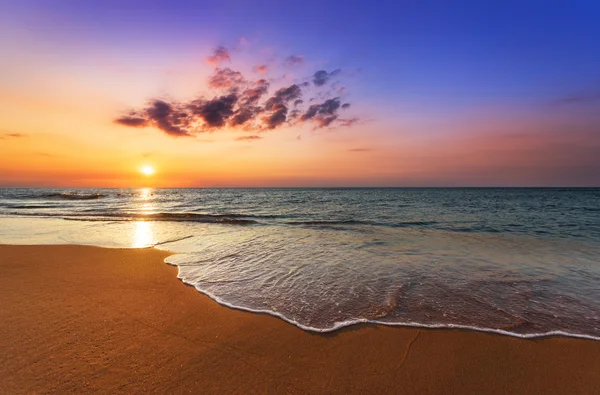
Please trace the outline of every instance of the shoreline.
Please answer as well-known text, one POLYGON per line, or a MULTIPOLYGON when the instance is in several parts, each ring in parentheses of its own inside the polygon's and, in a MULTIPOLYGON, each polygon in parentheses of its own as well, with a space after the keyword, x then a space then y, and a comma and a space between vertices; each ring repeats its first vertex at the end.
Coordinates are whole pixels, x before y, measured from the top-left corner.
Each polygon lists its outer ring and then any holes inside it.
POLYGON ((178 279, 175 267, 162 261, 171 253, 154 248, 126 249, 69 245, 21 246, 0 245, 0 288, 3 304, 0 314, 0 345, 4 355, 0 362, 0 386, 9 393, 83 392, 230 393, 258 392, 351 393, 367 392, 440 393, 600 393, 600 345, 599 341, 560 336, 529 339, 464 329, 434 329, 374 324, 357 324, 326 333, 308 332, 267 313, 258 314, 224 306, 178 279))

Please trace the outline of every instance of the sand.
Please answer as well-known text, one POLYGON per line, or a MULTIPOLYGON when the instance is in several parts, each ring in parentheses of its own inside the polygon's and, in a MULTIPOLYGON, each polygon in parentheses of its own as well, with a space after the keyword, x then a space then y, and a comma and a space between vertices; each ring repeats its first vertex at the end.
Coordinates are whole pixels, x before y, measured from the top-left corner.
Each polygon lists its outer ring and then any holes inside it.
POLYGON ((151 249, 109 249, 79 246, 0 246, 0 393, 203 393, 385 393, 420 394, 600 394, 600 342, 565 338, 525 340, 505 336, 460 330, 430 330, 363 325, 324 335, 305 332, 277 318, 230 309, 217 304, 176 278, 177 269, 162 263, 167 253, 151 249))

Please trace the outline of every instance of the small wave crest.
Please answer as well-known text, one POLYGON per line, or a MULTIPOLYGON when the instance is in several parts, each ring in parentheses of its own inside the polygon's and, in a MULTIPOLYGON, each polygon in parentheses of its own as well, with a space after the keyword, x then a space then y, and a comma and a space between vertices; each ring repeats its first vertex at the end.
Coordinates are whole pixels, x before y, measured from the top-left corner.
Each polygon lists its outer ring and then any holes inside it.
POLYGON ((360 225, 371 224, 367 221, 351 220, 315 220, 313 221, 294 221, 286 222, 287 225, 321 226, 336 225, 360 225))
POLYGON ((75 221, 161 221, 184 222, 213 223, 217 224, 246 225, 257 224, 258 222, 254 220, 243 218, 243 216, 235 214, 230 215, 228 214, 213 214, 181 213, 103 213, 100 212, 92 214, 86 213, 24 213, 9 213, 14 215, 25 216, 54 217, 75 221))
POLYGON ((86 194, 77 193, 73 192, 64 192, 60 193, 52 193, 41 195, 36 196, 42 198, 56 199, 69 200, 94 200, 106 197, 108 195, 98 193, 86 194))

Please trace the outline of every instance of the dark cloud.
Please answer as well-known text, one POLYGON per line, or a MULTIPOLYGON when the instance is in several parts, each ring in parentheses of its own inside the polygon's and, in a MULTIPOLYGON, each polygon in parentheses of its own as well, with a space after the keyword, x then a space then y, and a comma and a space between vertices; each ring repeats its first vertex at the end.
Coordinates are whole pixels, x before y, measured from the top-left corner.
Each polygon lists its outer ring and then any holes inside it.
POLYGON ((313 84, 316 86, 322 86, 326 84, 332 77, 340 73, 342 69, 337 69, 329 73, 328 72, 324 70, 320 70, 314 73, 313 76, 313 84))
POLYGON ((266 80, 262 79, 256 81, 252 86, 243 91, 241 98, 242 103, 246 106, 249 105, 255 105, 262 97, 264 95, 268 92, 269 84, 266 80))
POLYGON ((190 136, 187 127, 188 121, 187 114, 178 108, 176 104, 168 103, 162 100, 152 100, 145 109, 138 113, 130 113, 129 115, 118 118, 113 122, 126 126, 136 127, 154 126, 172 136, 190 136))
POLYGON ((242 136, 235 139, 237 141, 255 141, 261 139, 262 139, 262 137, 257 135, 251 135, 249 136, 242 136))
POLYGON ((168 134, 174 136, 188 136, 190 135, 186 129, 187 123, 187 114, 179 109, 176 105, 160 100, 154 100, 146 110, 148 118, 156 127, 168 134))
POLYGON ((323 103, 319 104, 315 104, 311 105, 305 113, 301 117, 301 121, 307 121, 312 120, 316 121, 317 125, 321 127, 325 127, 330 125, 334 121, 338 118, 338 111, 341 106, 340 99, 338 98, 331 99, 326 99, 323 103))
POLYGON ((278 104, 288 104, 292 100, 300 98, 302 94, 302 90, 298 85, 294 84, 286 88, 282 88, 278 89, 272 97, 268 99, 264 106, 268 109, 278 104))
POLYGON ((286 122, 287 118, 287 112, 288 110, 286 106, 282 105, 276 105, 271 107, 271 111, 269 115, 263 118, 265 125, 266 129, 274 129, 286 122))
POLYGON ((234 113, 234 106, 238 99, 237 94, 232 94, 225 96, 221 96, 208 101, 198 101, 193 105, 191 107, 193 114, 201 117, 209 128, 218 128, 224 126, 226 122, 234 113))
POLYGON ((226 61, 230 62, 231 60, 228 50, 224 47, 222 46, 218 46, 214 51, 213 55, 206 58, 206 61, 210 64, 215 66, 220 64, 226 61))
POLYGON ((302 94, 302 90, 298 85, 294 84, 288 87, 277 90, 274 95, 265 102, 265 110, 270 113, 264 118, 266 129, 273 129, 285 123, 287 119, 288 107, 288 103, 293 100, 299 99, 302 94))
POLYGON ((241 126, 248 123, 253 120, 263 111, 262 107, 256 106, 247 106, 243 107, 236 112, 229 122, 229 125, 234 127, 241 126))
MULTIPOLYGON (((315 128, 328 127, 335 122, 339 123, 339 111, 349 107, 349 102, 342 105, 339 97, 329 97, 335 89, 321 90, 304 101, 303 96, 308 96, 311 91, 311 82, 306 82, 309 78, 303 78, 304 82, 278 88, 270 95, 270 83, 265 79, 249 80, 240 72, 227 67, 216 67, 213 73, 207 80, 208 90, 216 92, 212 99, 198 97, 186 102, 176 102, 163 99, 152 99, 145 108, 131 111, 113 121, 127 127, 155 127, 173 137, 192 136, 197 133, 210 132, 227 128, 258 132, 303 122, 311 123, 315 128), (307 109, 304 102, 312 103, 307 109)), ((340 73, 339 68, 329 73, 321 69, 311 77, 315 85, 325 84, 331 77, 340 73)), ((221 62, 230 60, 229 54, 225 48, 219 47, 211 57, 206 59, 217 66, 221 62)), ((302 61, 302 57, 294 56, 285 60, 296 64, 302 61)), ((265 64, 254 68, 258 72, 267 71, 265 64)), ((281 80, 272 80, 271 83, 281 83, 281 80)))
POLYGON ((148 121, 144 118, 139 117, 135 116, 124 116, 114 120, 114 122, 125 126, 134 127, 143 127, 148 126, 148 121))
POLYGON ((237 87, 244 84, 246 82, 245 79, 241 73, 237 71, 234 71, 228 68, 221 69, 217 68, 214 74, 209 78, 208 83, 209 87, 214 88, 230 88, 237 87))
POLYGON ((284 65, 291 67, 302 64, 304 61, 304 56, 298 55, 291 55, 284 60, 284 65))

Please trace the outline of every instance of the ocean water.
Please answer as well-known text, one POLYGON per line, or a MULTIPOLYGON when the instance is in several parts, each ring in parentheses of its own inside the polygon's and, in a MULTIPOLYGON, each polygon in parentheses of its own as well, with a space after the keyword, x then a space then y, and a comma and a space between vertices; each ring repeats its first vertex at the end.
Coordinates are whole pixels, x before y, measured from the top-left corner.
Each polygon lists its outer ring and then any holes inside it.
POLYGON ((112 247, 155 247, 175 252, 165 262, 179 267, 179 278, 220 303, 232 307, 275 315, 308 331, 330 331, 360 322, 429 327, 472 328, 523 337, 542 336, 552 334, 600 339, 600 189, 460 189, 362 188, 358 189, 0 189, 0 244, 85 244, 112 247))

